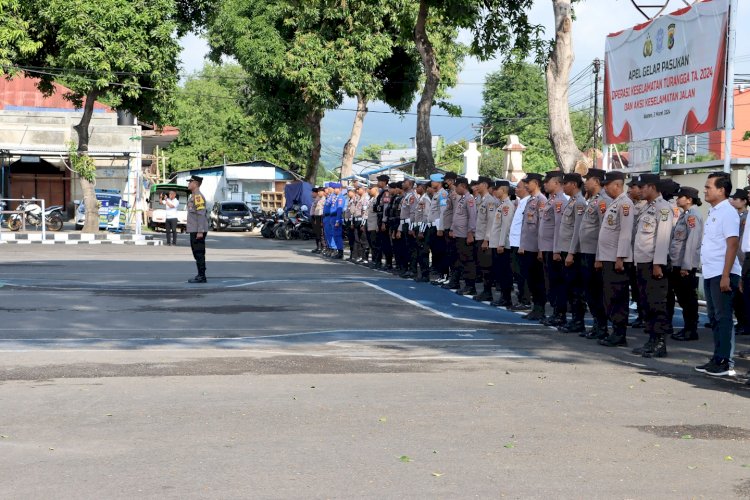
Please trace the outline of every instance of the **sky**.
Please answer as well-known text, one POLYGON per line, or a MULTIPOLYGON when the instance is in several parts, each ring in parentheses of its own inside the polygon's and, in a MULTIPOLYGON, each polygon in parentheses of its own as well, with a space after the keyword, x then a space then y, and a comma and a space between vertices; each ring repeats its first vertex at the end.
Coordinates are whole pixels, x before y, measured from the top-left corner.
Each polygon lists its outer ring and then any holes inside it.
MULTIPOLYGON (((571 88, 571 102, 587 108, 593 91, 593 75, 586 69, 595 58, 604 59, 604 47, 607 34, 631 27, 646 20, 634 7, 630 0, 584 0, 575 6, 575 21, 573 25, 573 44, 575 59, 571 72, 571 77, 586 72, 571 88)), ((481 123, 482 89, 486 74, 500 70, 501 64, 498 60, 480 61, 467 57, 460 75, 458 85, 450 91, 450 102, 462 106, 463 116, 459 118, 432 116, 431 129, 434 135, 442 135, 448 144, 463 139, 474 139, 476 132, 471 126, 481 123)), ((416 131, 416 116, 401 117, 391 114, 369 113, 365 121, 359 148, 369 144, 382 144, 388 141, 400 144, 409 144, 416 131)), ((338 166, 343 146, 348 138, 354 113, 346 110, 328 110, 322 125, 322 162, 328 169, 338 166)), ((750 25, 750 1, 740 0, 737 20, 736 73, 750 73, 750 30, 742 28, 750 25)), ((183 39, 182 63, 184 72, 198 71, 203 65, 208 48, 205 41, 193 34, 183 39)), ((546 38, 554 37, 554 20, 551 0, 536 0, 529 14, 530 21, 545 27, 546 38)), ((669 0, 667 13, 685 6, 684 0, 669 0)), ((372 103, 367 107, 372 111, 390 111, 383 103, 372 103)), ((340 108, 352 109, 356 107, 354 101, 346 99, 340 108)), ((664 0, 638 0, 639 4, 654 4, 664 0)), ((462 33, 460 37, 464 43, 470 39, 468 33, 462 33)), ((434 115, 445 114, 441 109, 433 109, 434 115)))

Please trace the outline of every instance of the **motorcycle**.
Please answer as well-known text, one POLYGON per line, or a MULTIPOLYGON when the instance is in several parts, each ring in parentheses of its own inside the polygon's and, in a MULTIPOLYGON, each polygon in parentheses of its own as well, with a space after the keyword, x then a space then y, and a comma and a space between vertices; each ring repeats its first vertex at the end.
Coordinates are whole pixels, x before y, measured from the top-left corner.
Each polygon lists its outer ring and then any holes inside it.
POLYGON ((275 238, 275 230, 278 223, 278 217, 279 217, 277 213, 269 212, 264 215, 262 219, 260 234, 265 238, 275 238))
POLYGON ((25 225, 39 227, 42 223, 42 218, 47 229, 54 231, 59 231, 63 228, 62 207, 58 205, 47 208, 42 216, 42 209, 40 205, 29 200, 19 204, 16 210, 23 213, 17 213, 11 214, 7 221, 7 227, 12 231, 17 231, 25 225))
POLYGON ((291 231, 291 237, 294 239, 301 239, 306 241, 315 237, 315 233, 310 218, 304 213, 308 210, 306 206, 302 206, 301 210, 297 214, 293 219, 293 228, 291 231))

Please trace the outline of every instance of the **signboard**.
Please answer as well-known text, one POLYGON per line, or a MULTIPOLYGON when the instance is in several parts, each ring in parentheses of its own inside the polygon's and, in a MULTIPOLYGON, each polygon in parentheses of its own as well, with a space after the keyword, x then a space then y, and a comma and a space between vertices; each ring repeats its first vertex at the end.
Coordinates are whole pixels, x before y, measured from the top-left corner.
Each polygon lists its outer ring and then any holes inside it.
POLYGON ((701 2, 625 31, 609 35, 606 42, 605 77, 605 127, 606 143, 613 144, 712 131, 724 126, 726 49, 729 6, 730 0, 710 0, 701 2))

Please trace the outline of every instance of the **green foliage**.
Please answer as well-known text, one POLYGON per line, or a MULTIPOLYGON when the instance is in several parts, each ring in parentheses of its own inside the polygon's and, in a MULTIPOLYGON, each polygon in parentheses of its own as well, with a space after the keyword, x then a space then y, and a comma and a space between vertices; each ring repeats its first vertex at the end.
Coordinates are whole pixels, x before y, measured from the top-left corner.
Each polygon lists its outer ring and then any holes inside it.
POLYGON ((355 158, 359 161, 374 161, 379 160, 381 150, 388 150, 407 149, 409 146, 405 144, 390 142, 392 141, 388 141, 383 145, 374 143, 365 146, 361 149, 361 153, 355 158))
POLYGON ((459 173, 463 172, 464 159, 463 154, 468 148, 468 142, 464 139, 459 140, 461 141, 446 145, 439 149, 439 153, 436 157, 436 167, 444 170, 459 173))
POLYGON ((90 183, 94 183, 96 176, 96 167, 93 160, 90 156, 78 153, 75 141, 69 141, 68 143, 69 161, 71 165, 71 169, 90 183))
POLYGON ((171 171, 185 170, 201 165, 219 165, 225 160, 230 163, 261 158, 283 166, 303 163, 309 146, 309 141, 279 141, 277 136, 270 135, 260 126, 257 117, 261 112, 253 109, 254 100, 245 98, 247 74, 238 64, 207 64, 200 72, 188 78, 176 97, 172 124, 180 129, 180 134, 167 150, 171 171))
POLYGON ((743 141, 750 140, 750 131, 746 131, 744 134, 742 139, 743 141))
POLYGON ((13 73, 13 69, 9 66, 14 64, 22 57, 33 54, 43 45, 38 41, 31 38, 28 33, 29 23, 22 17, 22 13, 20 9, 20 2, 17 0, 0 0, 0 75, 7 73, 13 73))
MULTIPOLYGON (((507 62, 502 69, 487 76, 483 93, 483 125, 493 127, 485 136, 485 144, 494 147, 501 148, 505 145, 508 135, 517 135, 522 144, 527 147, 524 157, 523 169, 527 172, 543 172, 558 168, 549 138, 547 96, 543 70, 538 65, 521 62, 507 62)), ((591 136, 591 119, 587 113, 575 110, 570 116, 576 142, 580 148, 585 147, 591 136)))
POLYGON ((32 56, 21 58, 20 64, 56 68, 47 74, 32 74, 41 78, 40 89, 49 94, 54 90, 51 82, 56 81, 72 90, 65 97, 79 107, 86 95, 94 91, 113 107, 133 112, 143 122, 163 123, 169 119, 172 106, 172 92, 176 90, 178 56, 181 49, 174 36, 178 26, 174 19, 176 13, 174 0, 96 0, 24 0, 23 7, 32 38, 42 43, 42 48, 32 56))

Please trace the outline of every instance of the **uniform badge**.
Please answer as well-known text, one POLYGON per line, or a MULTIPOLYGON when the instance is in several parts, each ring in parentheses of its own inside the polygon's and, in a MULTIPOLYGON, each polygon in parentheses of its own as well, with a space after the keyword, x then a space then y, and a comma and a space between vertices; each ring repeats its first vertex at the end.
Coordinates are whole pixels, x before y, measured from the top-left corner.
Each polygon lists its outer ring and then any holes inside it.
POLYGON ((584 206, 578 206, 577 209, 577 215, 583 215, 585 208, 584 206))
POLYGON ((539 211, 540 210, 544 210, 545 204, 545 202, 540 200, 538 204, 539 211))
POLYGON ((587 212, 589 215, 593 215, 595 212, 595 208, 593 207, 589 207, 587 211, 587 212))
POLYGON ((562 208, 562 202, 556 202, 555 205, 555 211, 558 213, 560 213, 562 208))
POLYGON ((687 220, 687 224, 691 229, 696 227, 696 217, 694 216, 688 216, 687 220))
POLYGON ((676 206, 672 208, 673 212, 674 218, 678 218, 679 216, 679 207, 676 206))
POLYGON ((682 239, 685 234, 684 231, 677 231, 676 229, 675 234, 675 238, 680 239, 682 239))
POLYGON ((660 211, 661 217, 661 221, 666 221, 670 218, 669 217, 671 210, 667 209, 661 209, 660 211))
POLYGON ((506 216, 509 214, 509 207, 508 205, 504 205, 502 211, 503 215, 506 216))
POLYGON ((625 216, 629 216, 630 209, 630 205, 626 203, 622 205, 622 209, 623 213, 625 216))
POLYGON ((602 201, 599 202, 599 210, 601 214, 604 214, 606 211, 606 202, 602 200, 602 201))
POLYGON ((607 220, 608 225, 613 226, 614 224, 614 216, 613 214, 609 214, 607 220))

